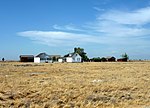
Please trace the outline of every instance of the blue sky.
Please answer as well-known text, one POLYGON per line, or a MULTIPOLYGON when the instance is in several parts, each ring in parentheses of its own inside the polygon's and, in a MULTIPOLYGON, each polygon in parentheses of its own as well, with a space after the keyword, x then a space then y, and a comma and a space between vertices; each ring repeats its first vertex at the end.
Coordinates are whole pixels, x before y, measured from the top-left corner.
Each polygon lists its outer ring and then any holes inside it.
POLYGON ((10 60, 15 59, 15 60, 19 59, 19 54, 31 54, 36 55, 41 52, 45 52, 49 54, 59 54, 63 55, 69 52, 72 52, 74 47, 80 47, 84 48, 90 58, 91 57, 114 56, 118 58, 125 52, 129 55, 131 59, 150 59, 150 1, 148 0, 0 0, 0 40, 1 38, 0 47, 0 59, 3 57, 10 60))

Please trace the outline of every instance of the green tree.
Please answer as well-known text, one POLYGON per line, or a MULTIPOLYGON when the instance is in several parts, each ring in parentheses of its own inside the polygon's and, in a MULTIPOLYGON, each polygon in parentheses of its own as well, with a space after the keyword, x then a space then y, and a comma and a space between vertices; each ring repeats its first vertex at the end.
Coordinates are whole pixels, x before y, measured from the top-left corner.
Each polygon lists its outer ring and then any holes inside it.
POLYGON ((102 62, 106 62, 107 61, 105 57, 102 57, 101 60, 102 62))
POLYGON ((2 57, 2 61, 5 61, 4 57, 3 59, 2 57))
POLYGON ((101 62, 101 58, 99 57, 95 57, 97 58, 92 58, 91 61, 94 62, 101 62))
POLYGON ((89 59, 84 51, 84 49, 79 47, 77 49, 75 46, 74 51, 74 52, 79 54, 82 58, 82 61, 89 61, 89 59))
POLYGON ((129 57, 126 52, 125 54, 120 55, 123 57, 121 58, 126 58, 128 61, 129 57))
POLYGON ((54 62, 58 59, 54 56, 52 59, 54 62))

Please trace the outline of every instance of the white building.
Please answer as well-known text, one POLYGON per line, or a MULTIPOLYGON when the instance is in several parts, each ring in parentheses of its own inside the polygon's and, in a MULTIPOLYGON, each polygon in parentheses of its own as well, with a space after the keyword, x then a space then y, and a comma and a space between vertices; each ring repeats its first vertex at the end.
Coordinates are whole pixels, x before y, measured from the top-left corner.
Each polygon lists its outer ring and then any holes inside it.
POLYGON ((40 58, 38 57, 34 57, 34 63, 40 63, 40 58))
POLYGON ((64 62, 63 61, 63 58, 59 58, 58 61, 60 63, 64 62))
POLYGON ((45 53, 41 53, 39 54, 35 57, 39 57, 40 58, 40 62, 43 63, 48 63, 57 62, 58 58, 62 56, 58 55, 49 55, 45 53))
POLYGON ((82 57, 77 53, 69 53, 69 54, 65 56, 65 61, 68 62, 72 63, 72 62, 76 63, 74 62, 78 63, 76 62, 82 62, 82 57))

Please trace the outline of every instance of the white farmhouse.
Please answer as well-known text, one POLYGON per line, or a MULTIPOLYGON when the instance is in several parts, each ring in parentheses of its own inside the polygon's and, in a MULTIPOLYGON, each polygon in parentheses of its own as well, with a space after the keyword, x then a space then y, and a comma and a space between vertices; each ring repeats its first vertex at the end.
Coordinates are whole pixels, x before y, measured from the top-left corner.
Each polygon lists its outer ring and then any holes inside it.
POLYGON ((78 63, 76 62, 82 62, 82 57, 77 53, 70 53, 65 56, 65 61, 68 62, 72 63, 72 62, 76 63, 74 62, 78 63))

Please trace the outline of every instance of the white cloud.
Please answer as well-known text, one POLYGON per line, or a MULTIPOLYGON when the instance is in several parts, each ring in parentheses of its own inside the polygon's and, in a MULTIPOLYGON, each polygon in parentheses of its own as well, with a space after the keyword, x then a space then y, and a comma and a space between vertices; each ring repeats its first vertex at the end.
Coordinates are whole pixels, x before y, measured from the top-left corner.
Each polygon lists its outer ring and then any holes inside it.
POLYGON ((98 16, 96 22, 91 24, 87 26, 94 31, 101 33, 105 36, 112 37, 118 37, 122 38, 127 37, 125 38, 138 37, 150 35, 150 31, 149 28, 145 27, 146 24, 150 24, 150 7, 147 7, 145 8, 133 11, 128 12, 120 11, 111 10, 98 16))
POLYGON ((94 7, 92 8, 98 11, 105 11, 105 9, 97 7, 94 7))
POLYGON ((145 47, 149 45, 149 40, 143 39, 146 38, 150 35, 150 30, 148 26, 146 25, 150 23, 150 7, 146 7, 146 8, 136 10, 127 12, 121 11, 112 10, 105 12, 98 16, 96 20, 87 24, 82 25, 82 27, 78 28, 75 25, 71 24, 62 26, 56 25, 52 27, 57 31, 29 31, 19 32, 18 35, 30 38, 32 40, 39 43, 51 46, 60 46, 65 45, 63 46, 70 45, 77 45, 93 43, 101 44, 105 45, 109 45, 117 47, 121 47, 121 44, 123 47, 128 46, 136 47, 139 46, 145 46, 145 47))
POLYGON ((71 33, 64 32, 52 31, 26 31, 24 32, 19 32, 18 35, 30 38, 32 40, 37 42, 38 43, 45 44, 51 46, 60 46, 75 45, 81 44, 92 43, 99 43, 99 37, 95 37, 90 35, 81 34, 71 33))
POLYGON ((53 28, 57 30, 66 31, 74 31, 83 32, 85 30, 81 29, 80 29, 76 27, 72 24, 67 25, 63 26, 60 26, 56 24, 52 26, 54 27, 53 28))
POLYGON ((134 11, 129 12, 119 11, 113 10, 108 12, 104 14, 99 17, 99 20, 104 20, 102 19, 107 20, 117 23, 122 24, 129 24, 142 25, 150 22, 150 7, 146 7, 146 8, 139 9, 134 11))

